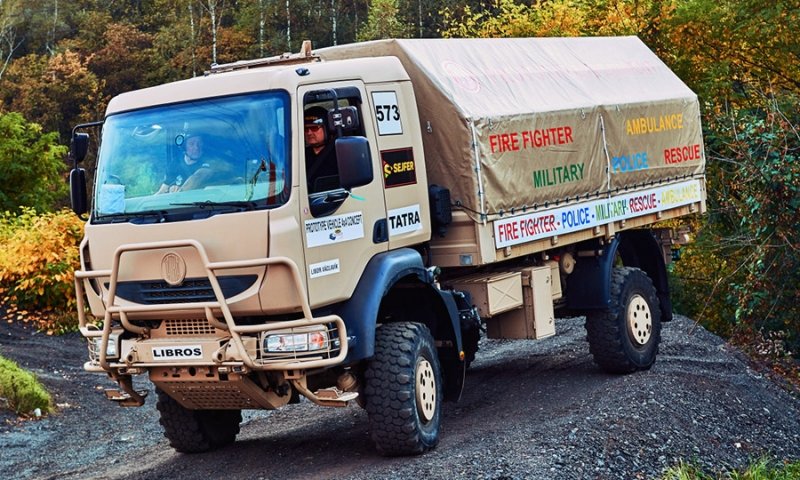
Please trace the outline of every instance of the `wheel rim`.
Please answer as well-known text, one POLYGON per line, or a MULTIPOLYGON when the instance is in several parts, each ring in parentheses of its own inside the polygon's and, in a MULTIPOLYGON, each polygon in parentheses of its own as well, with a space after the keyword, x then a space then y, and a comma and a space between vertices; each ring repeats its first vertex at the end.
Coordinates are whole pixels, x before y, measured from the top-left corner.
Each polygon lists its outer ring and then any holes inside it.
POLYGON ((635 294, 631 299, 628 305, 627 312, 627 318, 628 334, 636 346, 643 346, 647 344, 651 337, 652 331, 652 320, 650 307, 646 300, 640 294, 635 294))
POLYGON ((436 405, 436 383, 433 368, 430 362, 423 358, 420 358, 417 364, 416 373, 416 397, 417 409, 421 418, 426 422, 431 421, 435 415, 436 405))

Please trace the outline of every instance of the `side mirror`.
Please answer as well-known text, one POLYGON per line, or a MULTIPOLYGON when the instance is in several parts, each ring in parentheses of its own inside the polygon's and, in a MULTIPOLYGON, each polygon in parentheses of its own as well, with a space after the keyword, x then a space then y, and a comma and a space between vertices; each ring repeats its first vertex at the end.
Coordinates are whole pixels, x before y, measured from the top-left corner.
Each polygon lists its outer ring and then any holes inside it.
POLYGON ((89 142, 89 134, 85 133, 74 133, 71 140, 70 147, 70 158, 77 164, 83 161, 87 154, 89 142))
POLYGON ((70 176, 70 198, 73 211, 79 216, 84 215, 88 210, 88 202, 86 188, 86 173, 84 169, 80 168, 71 169, 70 176))
POLYGON ((364 137, 349 137, 337 138, 335 142, 335 147, 338 165, 340 185, 345 189, 349 190, 355 187, 362 186, 370 183, 373 179, 373 170, 370 150, 368 140, 364 137))

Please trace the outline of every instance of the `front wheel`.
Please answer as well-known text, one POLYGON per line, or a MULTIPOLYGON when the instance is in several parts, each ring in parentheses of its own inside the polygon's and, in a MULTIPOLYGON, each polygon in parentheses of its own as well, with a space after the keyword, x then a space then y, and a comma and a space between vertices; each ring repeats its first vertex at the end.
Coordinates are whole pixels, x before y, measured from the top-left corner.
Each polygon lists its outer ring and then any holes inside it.
POLYGON ((598 366, 611 373, 628 373, 638 370, 649 369, 655 361, 660 340, 661 322, 660 308, 656 290, 647 274, 638 268, 622 267, 613 269, 611 281, 611 302, 608 309, 587 314, 586 326, 591 352, 598 366))
POLYGON ((382 325, 376 332, 375 353, 365 373, 366 383, 365 394, 371 437, 379 451, 386 455, 403 455, 420 454, 438 445, 442 395, 442 378, 441 369, 433 339, 428 328, 423 324, 407 322, 382 325))
POLYGON ((157 408, 160 413, 160 423, 163 427, 165 436, 176 451, 184 453, 197 453, 215 449, 232 443, 239 432, 241 420, 241 410, 189 410, 161 390, 157 390, 158 399, 157 408))

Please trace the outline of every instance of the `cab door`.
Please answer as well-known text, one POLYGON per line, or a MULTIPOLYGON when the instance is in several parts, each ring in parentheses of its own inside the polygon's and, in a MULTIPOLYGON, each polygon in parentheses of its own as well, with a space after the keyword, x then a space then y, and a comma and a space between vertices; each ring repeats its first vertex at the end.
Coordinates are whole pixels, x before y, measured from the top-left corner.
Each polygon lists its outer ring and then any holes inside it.
MULTIPOLYGON (((305 134, 298 145, 301 219, 306 265, 306 274, 310 305, 314 308, 349 299, 369 260, 375 255, 388 249, 386 225, 386 209, 379 163, 380 155, 374 140, 367 132, 374 132, 373 120, 369 114, 366 89, 359 80, 301 87, 296 98, 298 103, 297 132, 304 132, 304 111, 308 108, 315 106, 333 110, 333 97, 324 92, 334 90, 337 94, 340 107, 355 107, 359 126, 341 131, 341 136, 367 136, 372 160, 373 177, 370 183, 353 189, 348 193, 340 189, 334 180, 326 181, 328 190, 319 191, 319 183, 309 185, 309 173, 313 173, 306 159, 305 134)), ((339 133, 330 128, 328 142, 334 142, 339 133)), ((336 158, 340 162, 348 160, 336 158)))
POLYGON ((418 113, 413 89, 410 81, 369 84, 367 89, 370 96, 371 107, 375 128, 373 135, 380 154, 381 171, 387 215, 387 227, 390 248, 394 250, 401 247, 417 245, 430 240, 431 228, 426 165, 418 113))

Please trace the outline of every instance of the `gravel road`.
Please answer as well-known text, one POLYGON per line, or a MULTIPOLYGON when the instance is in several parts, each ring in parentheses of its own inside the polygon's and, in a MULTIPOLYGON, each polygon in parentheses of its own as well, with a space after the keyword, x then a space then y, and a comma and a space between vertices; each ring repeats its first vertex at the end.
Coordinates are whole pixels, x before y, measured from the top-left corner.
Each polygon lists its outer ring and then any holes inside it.
POLYGON ((468 374, 462 402, 444 404, 441 442, 437 449, 420 457, 386 458, 377 455, 368 437, 366 415, 358 406, 328 410, 306 402, 275 411, 247 413, 237 443, 221 450, 199 455, 182 455, 171 450, 161 433, 153 395, 142 408, 121 408, 105 400, 101 389, 112 385, 102 376, 84 373, 85 347, 79 336, 48 337, 14 325, 0 324, 0 353, 35 371, 54 395, 60 412, 43 420, 19 422, 8 416, 0 417, 0 479, 168 479, 227 478, 451 479, 455 478, 510 479, 651 479, 682 459, 693 460, 707 467, 740 467, 764 453, 779 459, 800 459, 800 400, 751 368, 741 354, 685 317, 665 324, 659 358, 651 370, 624 376, 607 375, 594 365, 588 351, 582 319, 564 319, 557 322, 558 336, 538 341, 483 340, 478 357, 468 374))

